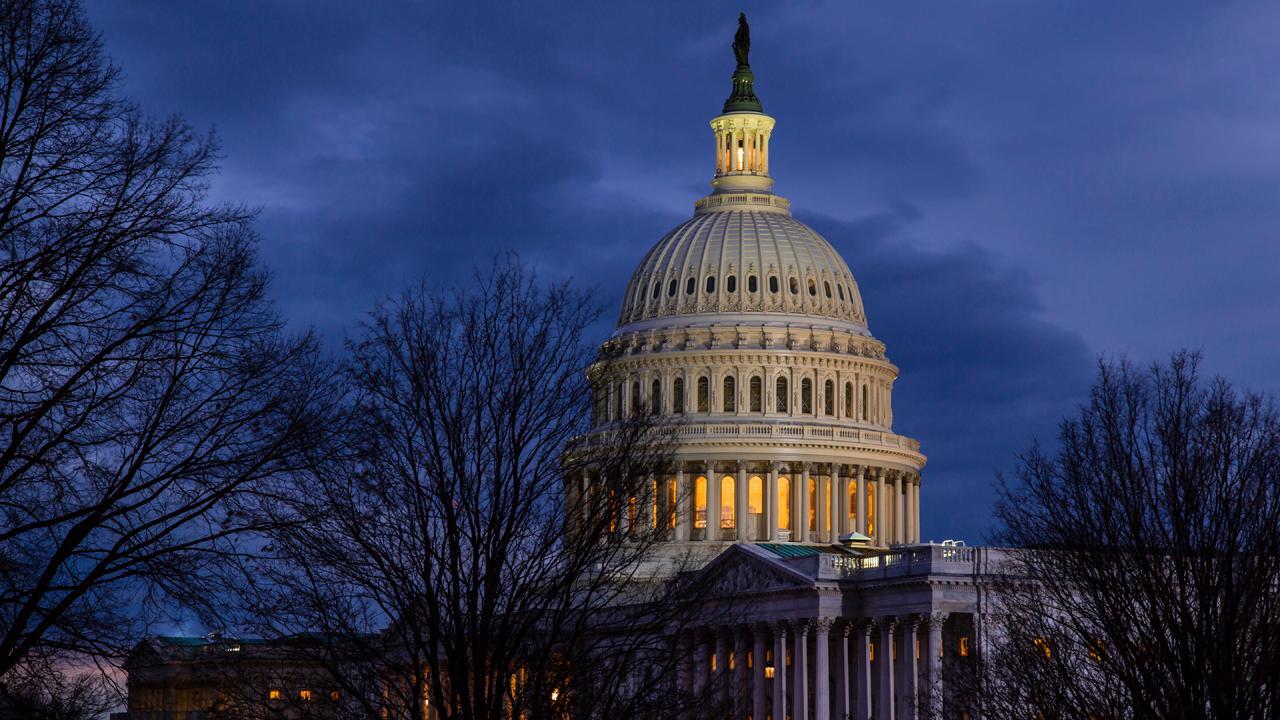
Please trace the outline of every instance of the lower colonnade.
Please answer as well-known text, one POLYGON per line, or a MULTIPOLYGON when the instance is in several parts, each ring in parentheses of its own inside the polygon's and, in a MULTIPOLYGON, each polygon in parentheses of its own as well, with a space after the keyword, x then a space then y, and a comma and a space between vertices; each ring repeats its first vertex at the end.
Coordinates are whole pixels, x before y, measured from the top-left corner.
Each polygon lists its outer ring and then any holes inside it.
MULTIPOLYGON (((886 546, 920 542, 920 475, 916 472, 888 467, 831 462, 788 462, 708 459, 679 461, 670 473, 652 476, 647 498, 632 498, 632 511, 623 523, 643 522, 666 531, 675 542, 710 542, 739 541, 835 543, 852 532, 867 536, 874 545, 886 546)), ((592 477, 589 471, 582 476, 579 492, 591 493, 592 477)))
POLYGON ((705 627, 688 634, 681 646, 687 661, 680 666, 680 689, 702 699, 707 707, 706 716, 751 720, 920 720, 944 717, 944 659, 969 657, 971 619, 954 614, 937 613, 928 615, 892 615, 866 619, 834 619, 788 620, 705 627))

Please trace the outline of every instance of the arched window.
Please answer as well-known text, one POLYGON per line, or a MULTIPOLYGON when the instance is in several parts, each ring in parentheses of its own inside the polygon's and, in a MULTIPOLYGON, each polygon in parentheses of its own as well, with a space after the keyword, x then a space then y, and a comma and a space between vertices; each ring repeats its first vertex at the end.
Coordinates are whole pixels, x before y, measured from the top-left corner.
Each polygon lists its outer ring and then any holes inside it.
POLYGON ((799 294, 799 283, 797 278, 791 277, 789 280, 790 293, 795 294, 799 294))
POLYGON ((678 285, 678 281, 675 278, 671 279, 669 284, 667 293, 668 297, 674 297, 676 293, 678 285))
POLYGON ((726 277, 726 291, 730 293, 736 292, 736 276, 731 275, 726 277))
POLYGON ((652 288, 651 299, 656 299, 660 296, 661 283, 656 281, 655 281, 652 288))
POLYGON ((702 413, 709 412, 709 379, 705 376, 698 379, 697 384, 696 411, 702 413))
POLYGON ((650 410, 652 414, 657 414, 662 412, 661 384, 660 380, 655 378, 651 384, 651 389, 650 410))
POLYGON ((633 382, 631 388, 631 398, 630 396, 631 414, 634 418, 641 414, 641 403, 642 399, 641 390, 641 386, 639 382, 633 382))
POLYGON ((817 293, 815 281, 811 278, 807 279, 807 284, 808 294, 811 296, 816 296, 817 293))
POLYGON ((684 382, 683 378, 677 377, 672 381, 672 414, 683 414, 685 409, 684 386, 684 382))
POLYGON ((720 528, 725 529, 735 529, 735 519, 735 478, 731 475, 724 475, 720 483, 720 528))
POLYGON ((762 412, 762 380, 759 376, 751 377, 749 384, 749 411, 755 413, 762 412))
POLYGON ((841 284, 837 284, 837 290, 840 301, 844 301, 845 297, 844 296, 843 286, 841 284))
POLYGON ((748 277, 748 292, 755 294, 758 290, 758 283, 757 278, 754 274, 748 277))
POLYGON ((734 377, 730 376, 726 376, 723 380, 723 394, 722 403, 723 411, 727 413, 736 411, 736 385, 734 377))
POLYGON ((704 476, 697 476, 694 482, 694 510, 695 514, 694 523, 695 528, 707 528, 707 478, 704 476))
POLYGON ((769 291, 774 294, 779 293, 778 280, 777 276, 769 276, 769 291))
POLYGON ((846 382, 844 396, 844 415, 848 418, 853 418, 855 409, 853 382, 846 382))
POLYGON ((761 477, 757 475, 752 475, 749 480, 748 491, 748 513, 757 515, 763 513, 763 481, 761 477))
POLYGON ((779 476, 777 479, 777 505, 778 509, 777 520, 779 528, 783 530, 790 530, 792 525, 791 520, 792 516, 791 509, 791 484, 788 476, 779 476))
POLYGON ((828 416, 835 416, 835 388, 833 380, 826 380, 824 386, 824 414, 828 416))
POLYGON ((866 421, 868 420, 869 390, 868 386, 864 384, 862 387, 861 408, 861 420, 866 421))
POLYGON ((831 299, 832 297, 832 292, 831 285, 829 281, 824 281, 824 286, 825 294, 826 298, 831 299))
POLYGON ((715 292, 715 286, 716 282, 714 276, 708 276, 705 281, 705 291, 707 294, 711 294, 715 292))
POLYGON ((788 401, 789 396, 787 379, 783 377, 779 377, 776 381, 776 387, 775 410, 780 413, 787 413, 789 404, 788 401))
POLYGON ((616 420, 622 420, 624 413, 623 399, 625 384, 618 384, 615 390, 614 405, 614 411, 611 419, 616 420))
POLYGON ((694 294, 696 287, 696 278, 691 277, 687 279, 686 288, 686 294, 690 295, 694 294))
POLYGON ((803 378, 801 385, 801 406, 800 411, 804 414, 811 414, 813 411, 813 396, 812 381, 808 378, 803 378))

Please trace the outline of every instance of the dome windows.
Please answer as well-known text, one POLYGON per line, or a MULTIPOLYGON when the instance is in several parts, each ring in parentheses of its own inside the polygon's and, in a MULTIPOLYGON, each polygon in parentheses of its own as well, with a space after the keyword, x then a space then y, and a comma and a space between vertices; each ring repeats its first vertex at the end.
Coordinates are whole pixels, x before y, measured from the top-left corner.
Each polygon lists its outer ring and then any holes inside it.
POLYGON ((697 384, 696 411, 700 413, 705 413, 709 412, 710 401, 709 400, 709 379, 704 376, 698 379, 697 384))
POLYGON ((705 281, 705 292, 708 294, 712 294, 715 292, 716 282, 715 276, 708 276, 705 281))
POLYGON ((678 285, 678 281, 673 278, 669 284, 667 293, 668 297, 674 297, 676 293, 678 285))
POLYGON ((736 383, 733 376, 726 376, 723 380, 723 393, 722 404, 723 412, 729 413, 736 412, 736 383))
POLYGON ((807 279, 807 284, 808 294, 811 296, 817 296, 817 291, 815 281, 811 278, 807 279))
POLYGON ((800 412, 804 414, 813 414, 813 392, 812 381, 805 377, 801 382, 801 400, 800 412))
POLYGON ((686 295, 693 295, 696 289, 696 278, 691 277, 687 279, 686 288, 686 295))
POLYGON ((651 299, 655 300, 659 298, 660 293, 661 289, 661 282, 655 282, 652 288, 651 299))
POLYGON ((726 279, 726 285, 725 283, 726 292, 731 293, 736 293, 736 276, 730 274, 726 279))
POLYGON ((748 292, 753 294, 758 291, 758 283, 756 275, 752 275, 748 277, 748 292))
POLYGON ((779 285, 777 276, 769 276, 769 289, 770 293, 777 294, 779 291, 779 285))
POLYGON ((791 294, 795 295, 799 293, 799 283, 797 277, 789 277, 789 286, 791 294))
POLYGON ((844 302, 845 298, 842 284, 837 283, 837 290, 840 301, 844 302))
POLYGON ((824 281, 825 298, 832 299, 833 296, 832 291, 831 283, 828 281, 824 281))
POLYGON ((776 391, 775 404, 775 410, 779 413, 788 413, 789 401, 788 383, 786 377, 778 377, 775 386, 776 391))
POLYGON ((656 378, 652 381, 651 390, 651 396, 650 409, 651 413, 656 414, 660 413, 662 409, 661 382, 656 378))
POLYGON ((835 416, 835 386, 833 381, 829 379, 824 382, 824 393, 823 397, 824 403, 824 414, 828 416, 835 416))
POLYGON ((758 376, 750 378, 749 387, 749 411, 755 413, 762 412, 762 379, 758 376))

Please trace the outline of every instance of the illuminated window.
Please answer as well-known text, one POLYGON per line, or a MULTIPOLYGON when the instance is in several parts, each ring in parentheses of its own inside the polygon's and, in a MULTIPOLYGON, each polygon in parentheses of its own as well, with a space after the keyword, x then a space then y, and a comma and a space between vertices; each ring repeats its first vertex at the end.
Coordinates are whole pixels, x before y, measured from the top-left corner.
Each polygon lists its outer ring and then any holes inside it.
POLYGON ((866 515, 867 519, 866 530, 867 535, 874 537, 876 530, 876 526, 875 499, 878 488, 878 482, 867 482, 866 501, 866 515))
POLYGON ((783 376, 776 379, 776 399, 775 408, 776 412, 783 413, 788 412, 788 400, 789 396, 787 379, 783 376))
POLYGON ((816 531, 817 514, 816 509, 818 497, 817 488, 817 476, 811 475, 808 482, 808 529, 811 531, 816 531))
POLYGON ((691 295, 695 293, 696 287, 696 278, 691 277, 687 279, 686 288, 686 295, 691 295))
POLYGON ((790 530, 791 526, 791 492, 790 481, 787 476, 779 476, 777 480, 778 504, 778 515, 777 519, 780 530, 790 530))
POLYGON ((705 281, 705 293, 710 294, 715 292, 715 276, 708 276, 705 281))
POLYGON ((915 641, 914 655, 917 660, 921 658, 921 642, 918 637, 915 641))
POLYGON ((746 658, 747 668, 750 669, 754 668, 754 650, 748 650, 746 653, 746 658))
POLYGON ((727 669, 731 671, 736 669, 736 654, 733 650, 728 653, 728 658, 727 669))
POLYGON ((758 290, 758 283, 757 278, 754 274, 748 277, 748 292, 755 294, 758 290))
POLYGON ((760 377, 756 376, 751 378, 749 384, 749 408, 750 412, 762 412, 762 381, 760 377))
POLYGON ((268 699, 274 701, 279 701, 282 697, 282 692, 277 689, 272 689, 268 691, 268 699))
POLYGON ((752 514, 761 514, 763 511, 763 479, 759 476, 753 476, 749 479, 748 494, 748 512, 752 514))
POLYGON ((722 401, 723 411, 727 413, 736 411, 736 384, 734 376, 727 376, 723 379, 722 388, 723 393, 722 401))
POLYGON ((697 389, 696 404, 697 412, 704 413, 709 412, 709 379, 705 376, 699 378, 697 382, 697 389))
POLYGON ((1102 641, 1098 639, 1094 639, 1089 642, 1087 649, 1087 654, 1090 660, 1096 663, 1101 662, 1102 656, 1102 651, 1104 646, 1102 641))
POLYGON ((707 506, 707 480, 705 476, 698 476, 695 480, 695 519, 694 526, 698 528, 705 528, 707 524, 706 512, 707 506))
POLYGON ((873 641, 868 644, 868 657, 869 661, 874 662, 876 659, 876 647, 877 643, 873 641))
POLYGON ((801 406, 800 410, 802 414, 811 414, 813 411, 813 393, 812 382, 808 377, 801 380, 801 406))
POLYGON ((684 382, 682 378, 677 377, 672 382, 673 393, 672 412, 675 414, 682 414, 685 408, 684 391, 684 382))
POLYGON ((969 638, 963 635, 959 637, 958 644, 958 653, 960 657, 968 657, 970 649, 969 646, 969 638))
POLYGON ((309 702, 313 700, 313 694, 312 690, 305 689, 299 691, 299 699, 306 702, 309 702))
POLYGON ((778 280, 777 276, 769 276, 769 291, 774 294, 779 293, 778 280))
POLYGON ((330 700, 333 702, 337 702, 341 700, 341 695, 339 691, 335 690, 330 693, 330 700))
POLYGON ((668 479, 667 484, 667 529, 673 529, 676 527, 676 506, 677 494, 676 479, 673 477, 668 479))
POLYGON ((736 276, 732 275, 726 277, 726 290, 728 293, 732 293, 736 292, 736 276))
POLYGON ((710 668, 713 673, 716 671, 717 663, 717 657, 715 652, 710 653, 710 668))
POLYGON ((735 529, 735 477, 728 475, 724 475, 721 480, 720 497, 720 527, 724 529, 735 529))

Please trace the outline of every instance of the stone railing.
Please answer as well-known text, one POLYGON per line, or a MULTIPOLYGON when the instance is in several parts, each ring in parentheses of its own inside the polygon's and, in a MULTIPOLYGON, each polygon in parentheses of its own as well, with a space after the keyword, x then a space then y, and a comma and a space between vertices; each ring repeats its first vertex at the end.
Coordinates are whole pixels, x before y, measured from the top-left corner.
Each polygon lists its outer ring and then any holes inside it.
POLYGON ((980 548, 958 546, 929 544, 892 550, 888 553, 863 557, 845 556, 824 553, 819 558, 818 579, 857 580, 862 581, 918 575, 945 574, 973 575, 980 548))
POLYGON ((890 432, 865 429, 802 424, 736 423, 689 423, 675 426, 673 430, 675 435, 683 439, 711 438, 718 439, 738 438, 747 439, 773 438, 783 440, 802 440, 806 439, 836 441, 844 441, 852 444, 884 446, 918 452, 920 448, 920 441, 890 432))
POLYGON ((746 205, 771 207, 786 210, 790 208, 790 202, 785 198, 775 195, 759 193, 732 193, 706 196, 695 202, 695 211, 705 210, 728 205, 746 205))

